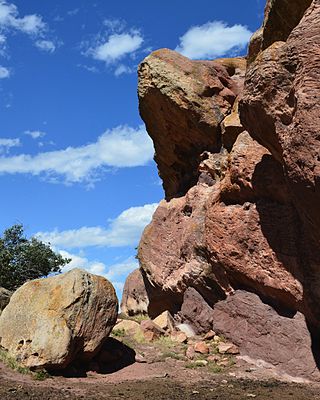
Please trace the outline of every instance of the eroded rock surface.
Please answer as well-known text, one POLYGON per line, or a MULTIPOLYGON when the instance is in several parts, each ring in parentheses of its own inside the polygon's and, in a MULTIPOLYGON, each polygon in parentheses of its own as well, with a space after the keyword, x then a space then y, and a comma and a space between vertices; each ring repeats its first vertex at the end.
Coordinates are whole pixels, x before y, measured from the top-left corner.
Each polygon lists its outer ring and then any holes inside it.
POLYGON ((146 289, 145 284, 141 271, 138 269, 136 269, 127 277, 124 288, 120 307, 122 312, 130 316, 141 314, 147 314, 149 301, 148 296, 146 289))
POLYGON ((97 352, 112 329, 117 320, 118 305, 116 296, 113 286, 105 278, 90 274, 80 269, 75 269, 61 275, 27 282, 14 293, 9 304, 2 313, 0 319, 0 330, 1 346, 8 350, 9 354, 26 366, 34 368, 39 367, 51 369, 64 368, 76 358, 85 361, 91 359, 97 352))
POLYGON ((230 111, 243 85, 244 74, 246 62, 242 59, 233 59, 226 63, 223 59, 216 62, 212 61, 192 61, 176 52, 166 49, 162 49, 151 54, 139 65, 139 85, 138 90, 140 105, 140 113, 146 124, 148 132, 153 140, 155 148, 155 157, 167 199, 185 194, 188 189, 196 183, 198 176, 197 168, 202 151, 218 152, 221 146, 221 138, 220 123, 230 111))
POLYGON ((231 335, 232 321, 249 332, 253 339, 246 345, 242 335, 236 344, 254 358, 261 358, 288 374, 319 379, 317 368, 319 361, 318 331, 320 324, 320 261, 319 162, 320 92, 320 0, 286 1, 270 0, 267 4, 263 27, 253 37, 249 51, 249 64, 245 77, 245 87, 242 91, 245 67, 239 60, 191 61, 169 50, 161 50, 146 58, 139 68, 139 89, 140 111, 156 149, 156 160, 167 197, 160 204, 141 239, 138 255, 149 300, 148 313, 154 317, 167 309, 195 329, 219 329, 231 335), (267 355, 264 349, 271 345, 270 338, 278 343, 267 355), (286 355, 290 341, 293 345, 293 354, 286 355), (267 319, 276 325, 269 324, 263 329, 267 319), (239 316, 233 302, 239 304, 239 316), (253 318, 260 319, 255 328, 253 318), (221 316, 226 319, 226 325, 222 325, 221 316))
POLYGON ((270 306, 266 304, 255 294, 239 290, 233 295, 215 305, 212 315, 214 320, 213 327, 219 333, 223 333, 224 337, 231 341, 241 348, 241 355, 249 357, 254 360, 260 359, 274 366, 280 374, 285 373, 294 377, 303 377, 309 380, 320 380, 320 373, 316 365, 315 356, 312 351, 312 343, 309 331, 306 324, 304 316, 300 313, 289 315, 280 315, 270 306))

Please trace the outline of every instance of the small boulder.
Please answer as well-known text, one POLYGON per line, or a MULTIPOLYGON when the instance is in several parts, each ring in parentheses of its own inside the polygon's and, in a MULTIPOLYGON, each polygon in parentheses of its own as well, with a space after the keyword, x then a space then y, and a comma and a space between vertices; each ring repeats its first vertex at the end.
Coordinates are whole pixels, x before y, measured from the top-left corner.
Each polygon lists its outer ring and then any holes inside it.
POLYGON ((166 332, 162 329, 155 323, 151 320, 145 320, 141 322, 140 326, 144 336, 145 340, 150 342, 160 338, 160 336, 165 335, 166 332))
POLYGON ((116 325, 115 325, 113 330, 116 331, 116 330, 121 331, 128 335, 133 336, 140 333, 141 331, 141 329, 140 324, 132 320, 121 320, 119 323, 118 321, 116 325))
POLYGON ((209 348, 207 344, 205 342, 201 341, 202 342, 197 342, 194 346, 194 348, 195 352, 203 354, 209 354, 209 348))
POLYGON ((144 281, 142 274, 140 269, 136 269, 131 273, 128 276, 125 282, 121 303, 121 312, 129 316, 132 316, 141 314, 145 315, 148 311, 149 300, 144 281))
POLYGON ((169 311, 164 311, 164 312, 154 319, 153 322, 157 324, 160 328, 166 331, 171 332, 174 330, 174 320, 172 316, 169 311))
POLYGON ((115 291, 111 283, 103 277, 97 276, 80 269, 75 269, 66 273, 44 279, 39 279, 27 282, 14 293, 9 304, 4 310, 0 317, 0 345, 8 351, 10 355, 27 367, 52 369, 65 368, 74 360, 88 361, 94 357, 111 331, 117 319, 118 303, 115 291))
POLYGON ((188 338, 186 334, 182 332, 176 331, 175 331, 171 333, 171 340, 178 343, 186 343, 188 340, 188 338))
POLYGON ((211 330, 205 334, 204 339, 205 340, 213 340, 215 338, 216 334, 213 330, 211 330))
POLYGON ((195 357, 195 350, 193 346, 188 346, 187 351, 186 349, 186 354, 185 354, 188 359, 193 360, 195 357))
POLYGON ((231 343, 220 343, 218 346, 218 350, 220 354, 230 354, 234 355, 239 354, 239 350, 237 346, 231 343))

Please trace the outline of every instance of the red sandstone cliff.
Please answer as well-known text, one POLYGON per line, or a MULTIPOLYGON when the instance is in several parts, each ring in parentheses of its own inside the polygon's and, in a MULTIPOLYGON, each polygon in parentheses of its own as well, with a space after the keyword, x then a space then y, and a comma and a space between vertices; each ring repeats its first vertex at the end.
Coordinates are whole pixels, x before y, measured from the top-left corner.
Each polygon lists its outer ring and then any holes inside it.
MULTIPOLYGON (((214 61, 192 61, 168 49, 156 51, 146 58, 139 67, 139 90, 140 112, 155 146, 155 155, 166 196, 157 209, 151 223, 144 231, 139 248, 140 269, 148 296, 148 312, 153 317, 168 308, 178 319, 193 323, 197 330, 205 330, 209 325, 239 345, 246 356, 263 359, 292 375, 319 379, 320 375, 316 365, 319 361, 320 291, 320 207, 319 184, 320 80, 320 0, 286 1, 274 0, 267 3, 263 27, 253 37, 249 50, 248 67, 244 59, 222 59, 214 61), (206 312, 196 313, 204 306, 206 312)), ((126 298, 131 298, 128 288, 126 298)))

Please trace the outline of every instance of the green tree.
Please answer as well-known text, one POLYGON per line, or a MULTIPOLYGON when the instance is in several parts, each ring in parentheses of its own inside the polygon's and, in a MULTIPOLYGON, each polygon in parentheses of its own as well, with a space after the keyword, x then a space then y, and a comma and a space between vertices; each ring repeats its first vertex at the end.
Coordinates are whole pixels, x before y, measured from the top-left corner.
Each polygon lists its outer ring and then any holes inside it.
POLYGON ((61 272, 61 268, 72 260, 64 258, 59 254, 55 253, 50 246, 33 237, 28 240, 24 235, 24 229, 22 224, 17 224, 5 230, 2 237, 0 237, 0 286, 10 290, 15 290, 24 283, 29 280, 47 276, 51 273, 57 273, 61 272))

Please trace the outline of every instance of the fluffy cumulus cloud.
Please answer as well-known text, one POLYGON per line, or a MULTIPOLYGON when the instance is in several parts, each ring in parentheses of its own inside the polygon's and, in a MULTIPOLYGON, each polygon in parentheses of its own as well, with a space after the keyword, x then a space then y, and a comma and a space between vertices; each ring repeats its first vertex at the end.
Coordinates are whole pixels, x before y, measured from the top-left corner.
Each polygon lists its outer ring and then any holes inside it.
POLYGON ((91 54, 93 58, 100 61, 103 61, 107 64, 111 64, 116 62, 122 59, 129 54, 133 53, 140 48, 143 42, 143 39, 141 35, 138 31, 134 31, 129 33, 115 34, 109 36, 106 42, 101 44, 96 47, 89 50, 89 54, 91 54))
POLYGON ((175 50, 192 59, 208 59, 223 56, 229 53, 235 54, 244 49, 247 45, 252 33, 248 28, 242 25, 238 25, 228 26, 225 22, 219 21, 213 21, 200 26, 192 26, 180 39, 180 44, 175 50))
POLYGON ((132 28, 130 29, 126 29, 126 23, 121 20, 116 20, 109 19, 104 21, 104 33, 95 36, 91 43, 81 43, 85 50, 83 54, 95 60, 104 62, 107 67, 113 69, 116 76, 131 73, 133 70, 131 63, 141 49, 144 42, 144 38, 140 30, 132 28))
POLYGON ((76 255, 64 250, 60 250, 59 253, 64 257, 71 259, 71 262, 64 267, 63 268, 63 272, 65 272, 75 268, 80 268, 85 270, 90 273, 98 275, 103 276, 113 283, 115 288, 120 291, 123 289, 125 279, 130 272, 139 267, 137 260, 131 257, 123 261, 109 266, 99 261, 91 261, 83 255, 76 255))
POLYGON ((112 247, 133 246, 137 245, 143 230, 147 224, 151 221, 152 216, 158 204, 154 203, 138 207, 132 207, 122 212, 118 217, 111 221, 107 227, 96 226, 94 227, 82 227, 78 229, 62 231, 55 230, 51 232, 38 232, 36 236, 46 242, 57 248, 64 249, 82 248, 96 246, 112 247))
POLYGON ((56 47, 53 41, 48 40, 46 36, 48 32, 48 26, 43 20, 42 16, 35 14, 20 16, 18 8, 14 4, 4 0, 0 0, 0 51, 3 55, 6 49, 7 36, 13 32, 19 32, 30 36, 37 47, 44 51, 53 52, 56 47))
POLYGON ((96 142, 78 147, 71 147, 61 150, 39 153, 36 155, 22 154, 10 157, 0 157, 0 174, 29 174, 41 176, 57 182, 61 181, 66 184, 79 183, 83 182, 87 184, 91 184, 99 178, 99 174, 107 168, 118 168, 144 166, 152 159, 154 151, 152 142, 142 125, 136 129, 128 126, 119 126, 113 129, 108 130, 100 136, 96 142))

